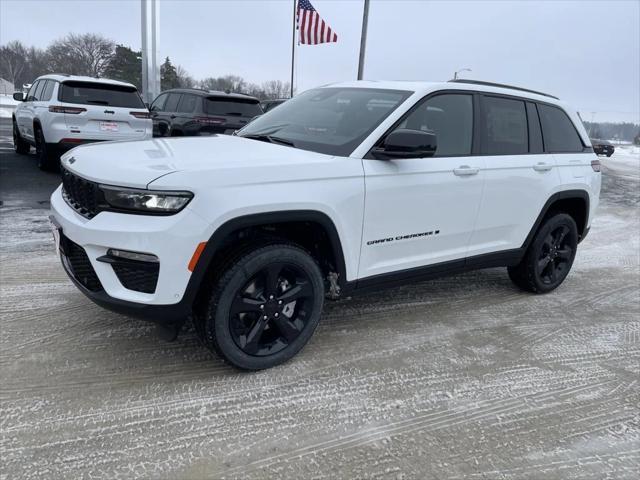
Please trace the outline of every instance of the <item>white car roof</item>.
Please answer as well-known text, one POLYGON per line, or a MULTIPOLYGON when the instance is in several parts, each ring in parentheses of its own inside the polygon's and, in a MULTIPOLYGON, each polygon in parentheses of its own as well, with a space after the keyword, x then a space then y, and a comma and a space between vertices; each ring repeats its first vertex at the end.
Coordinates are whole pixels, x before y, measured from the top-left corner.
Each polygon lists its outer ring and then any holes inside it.
POLYGON ((133 84, 125 82, 110 79, 106 78, 101 78, 85 76, 80 76, 60 74, 47 74, 39 77, 35 80, 46 79, 50 79, 55 80, 60 82, 75 81, 80 81, 106 84, 124 86, 136 88, 133 84))
POLYGON ((410 91, 422 95, 426 95, 434 91, 443 90, 479 91, 493 93, 516 96, 566 107, 565 104, 553 96, 520 89, 518 87, 510 88, 507 86, 489 85, 477 83, 447 82, 400 81, 377 81, 361 80, 325 85, 324 87, 366 88, 389 89, 410 91))

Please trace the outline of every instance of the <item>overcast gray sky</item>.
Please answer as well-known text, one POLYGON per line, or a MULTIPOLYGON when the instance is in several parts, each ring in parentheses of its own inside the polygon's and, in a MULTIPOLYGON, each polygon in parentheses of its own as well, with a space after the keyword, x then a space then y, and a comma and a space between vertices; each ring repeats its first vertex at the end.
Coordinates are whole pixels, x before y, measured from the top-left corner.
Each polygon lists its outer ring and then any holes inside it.
MULTIPOLYGON (((365 79, 448 80, 456 69, 472 68, 464 77, 519 85, 552 93, 568 101, 581 111, 584 119, 640 121, 640 0, 542 1, 483 1, 371 0, 365 79)), ((160 19, 160 53, 185 68, 195 79, 234 73, 256 83, 271 79, 289 80, 293 0, 161 0, 160 19)), ((68 33, 96 32, 136 49, 140 48, 140 0, 0 0, 0 43, 16 40, 40 47, 68 33)), ((313 5, 339 36, 338 44, 297 47, 296 86, 299 91, 331 82, 356 79, 363 0, 312 0, 313 5)))

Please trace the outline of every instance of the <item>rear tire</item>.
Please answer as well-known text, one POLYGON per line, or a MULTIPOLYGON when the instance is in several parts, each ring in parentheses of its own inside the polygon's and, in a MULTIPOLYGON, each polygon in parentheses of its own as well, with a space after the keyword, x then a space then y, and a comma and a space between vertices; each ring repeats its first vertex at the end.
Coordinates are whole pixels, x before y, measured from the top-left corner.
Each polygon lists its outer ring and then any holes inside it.
POLYGON ((14 118, 13 123, 13 137, 14 149, 16 153, 21 155, 28 154, 30 150, 30 145, 26 141, 22 139, 16 122, 14 118))
POLYGON ((205 345, 227 362, 240 369, 255 370, 269 368, 287 361, 299 352, 309 340, 320 320, 324 296, 324 285, 321 271, 315 260, 306 252, 293 244, 277 243, 245 251, 213 282, 204 315, 197 320, 196 331, 205 345))
POLYGON ((562 213, 558 213, 548 217, 542 224, 535 235, 521 262, 513 267, 508 267, 508 273, 510 278, 516 286, 526 291, 537 293, 547 293, 555 289, 564 281, 572 266, 577 249, 578 233, 576 223, 570 215, 562 213))
POLYGON ((59 167, 59 157, 52 152, 50 150, 47 146, 45 138, 41 127, 34 128, 34 132, 36 147, 36 155, 38 163, 38 168, 44 171, 56 171, 59 167))

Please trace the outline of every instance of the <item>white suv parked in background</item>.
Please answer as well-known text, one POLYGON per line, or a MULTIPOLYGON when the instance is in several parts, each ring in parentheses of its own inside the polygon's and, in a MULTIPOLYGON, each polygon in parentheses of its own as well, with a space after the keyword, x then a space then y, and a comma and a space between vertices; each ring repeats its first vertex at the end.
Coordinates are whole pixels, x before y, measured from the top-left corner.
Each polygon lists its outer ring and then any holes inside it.
POLYGON ((69 149, 84 143, 109 140, 126 140, 147 139, 152 137, 152 124, 148 110, 139 95, 135 86, 131 84, 108 79, 52 74, 39 77, 32 85, 25 98, 22 93, 14 93, 14 99, 22 102, 17 107, 13 116, 13 135, 15 152, 22 154, 28 153, 31 146, 35 146, 39 167, 43 169, 56 168, 60 154, 69 149))
POLYGON ((64 267, 78 288, 99 305, 169 325, 175 332, 189 316, 204 344, 235 366, 246 369, 267 368, 289 359, 307 343, 320 319, 324 299, 484 267, 508 267, 509 276, 520 289, 543 294, 558 287, 570 271, 579 242, 586 236, 597 205, 601 183, 598 161, 577 113, 552 96, 502 85, 461 81, 445 83, 354 82, 323 87, 302 93, 247 125, 234 136, 192 137, 114 143, 84 147, 62 156, 63 184, 51 195, 52 220, 64 267))

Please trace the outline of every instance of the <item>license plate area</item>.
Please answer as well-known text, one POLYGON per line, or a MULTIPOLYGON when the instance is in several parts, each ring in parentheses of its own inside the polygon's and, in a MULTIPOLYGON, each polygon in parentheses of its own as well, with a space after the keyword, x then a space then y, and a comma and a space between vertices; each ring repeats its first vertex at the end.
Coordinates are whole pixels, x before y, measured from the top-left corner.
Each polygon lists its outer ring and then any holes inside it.
POLYGON ((100 129, 101 131, 110 132, 118 132, 119 128, 119 126, 117 122, 109 122, 101 121, 100 124, 100 129))

